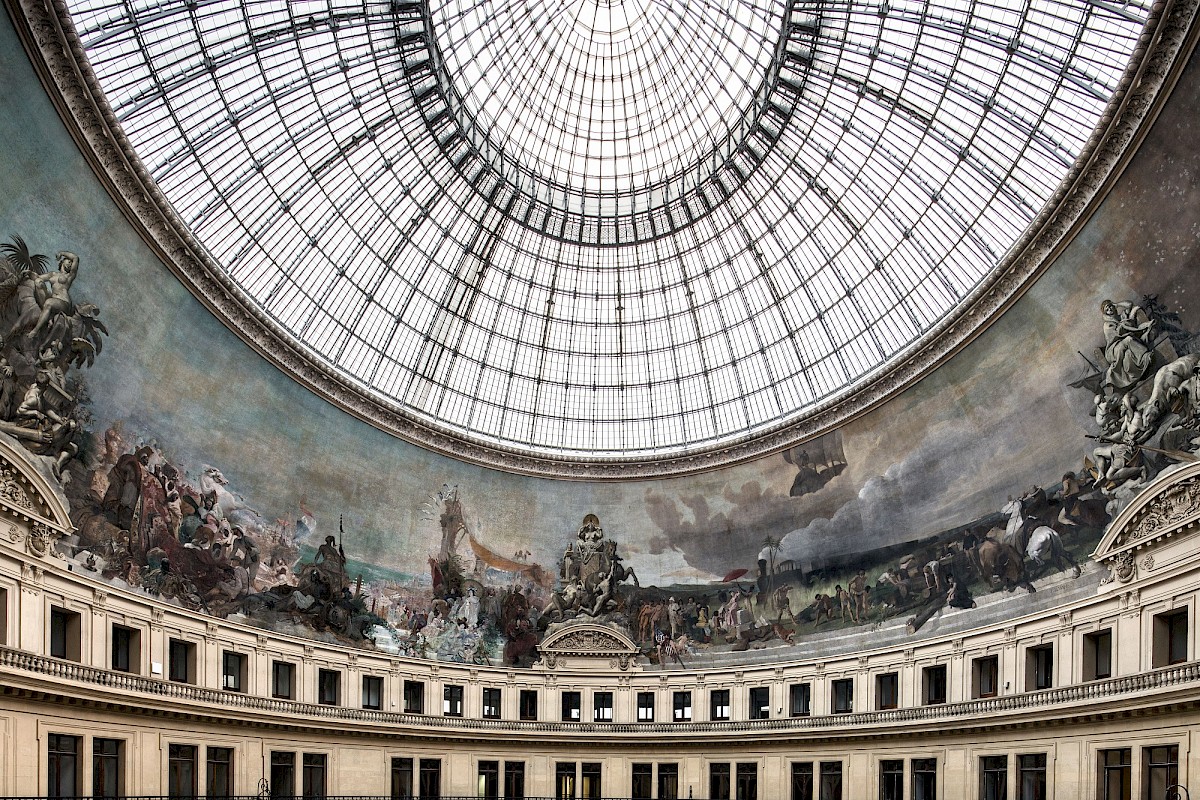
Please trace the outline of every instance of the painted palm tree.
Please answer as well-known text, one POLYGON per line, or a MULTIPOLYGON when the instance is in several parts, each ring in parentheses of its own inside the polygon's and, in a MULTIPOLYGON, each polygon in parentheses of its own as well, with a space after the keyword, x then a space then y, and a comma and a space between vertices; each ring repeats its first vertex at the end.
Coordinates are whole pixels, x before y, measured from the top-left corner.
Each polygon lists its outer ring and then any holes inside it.
POLYGON ((773 575, 776 573, 776 559, 781 549, 782 539, 768 535, 762 542, 762 546, 767 550, 768 560, 768 574, 773 575))

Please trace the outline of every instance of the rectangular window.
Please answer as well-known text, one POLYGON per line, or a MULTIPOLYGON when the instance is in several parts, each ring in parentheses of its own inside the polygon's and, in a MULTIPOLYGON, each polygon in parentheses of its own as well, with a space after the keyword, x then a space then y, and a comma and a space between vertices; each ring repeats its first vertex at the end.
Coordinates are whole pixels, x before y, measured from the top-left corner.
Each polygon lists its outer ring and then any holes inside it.
POLYGON ((402 800, 413 796, 414 780, 414 767, 412 758, 402 757, 392 757, 391 762, 391 779, 390 796, 391 800, 402 800))
POLYGON ((170 681, 184 683, 194 683, 196 674, 195 663, 195 645, 187 641, 170 638, 168 648, 168 677, 170 681))
POLYGON ((1028 648, 1026 659, 1026 691, 1054 688, 1054 661, 1052 644, 1028 648))
POLYGON ((271 772, 269 789, 271 798, 292 798, 295 794, 295 753, 291 752, 271 751, 271 772))
POLYGON ((576 792, 577 766, 575 762, 558 762, 556 766, 555 779, 555 800, 574 800, 576 792))
POLYGON ((281 699, 295 699, 295 665, 291 663, 282 661, 272 661, 272 696, 281 699))
POLYGON ((126 672, 138 672, 138 666, 140 658, 140 637, 137 630, 123 626, 114 624, 112 628, 111 649, 111 670, 126 672))
POLYGON ((980 800, 1008 800, 1007 782, 1008 774, 1008 757, 1003 755, 985 756, 980 758, 980 800))
POLYGON ((326 754, 304 753, 302 759, 302 798, 313 798, 319 800, 327 796, 326 775, 326 754))
POLYGON ((1132 800, 1132 781, 1131 750, 1127 748, 1100 751, 1100 800, 1132 800))
POLYGON ((934 757, 925 759, 911 759, 912 783, 912 800, 936 800, 937 796, 936 788, 937 784, 937 761, 934 757))
POLYGON ((766 719, 770 718, 770 691, 769 687, 752 687, 749 691, 749 719, 766 719))
POLYGON ((876 679, 876 710, 885 710, 897 708, 899 703, 898 694, 898 673, 892 672, 878 675, 876 679))
POLYGON ((731 765, 727 763, 714 763, 709 765, 709 800, 731 800, 732 780, 731 765))
POLYGON ((47 740, 48 788, 48 798, 75 797, 79 796, 79 766, 78 762, 80 741, 79 737, 57 734, 49 734, 47 740))
POLYGON ((500 719, 501 715, 501 689, 492 687, 485 687, 482 691, 482 716, 486 719, 500 719))
POLYGON ((672 703, 673 711, 673 720, 677 722, 690 722, 692 719, 692 712, 691 691, 678 691, 673 693, 673 699, 672 703))
POLYGON ((519 691, 519 719, 525 721, 536 721, 538 718, 538 694, 536 690, 523 689, 519 691))
POLYGON ((581 693, 577 691, 563 691, 561 694, 561 721, 579 721, 581 717, 581 693))
POLYGON ((443 715, 459 717, 463 716, 464 695, 464 687, 460 685, 445 685, 443 692, 443 715))
POLYGON ((1154 616, 1152 665, 1156 668, 1186 662, 1188 658, 1188 614, 1186 608, 1171 612, 1154 616))
POLYGON ((383 678, 379 676, 364 675, 362 678, 362 708, 372 710, 379 710, 382 708, 383 678))
POLYGON ((820 762, 820 768, 818 800, 842 800, 842 764, 839 760, 832 762, 820 762))
POLYGON ((1143 750, 1144 770, 1144 796, 1153 800, 1168 797, 1168 789, 1179 783, 1179 760, 1178 747, 1174 745, 1147 747, 1143 750))
POLYGON ((405 680, 403 683, 404 712, 412 714, 424 714, 424 704, 425 686, 423 682, 410 680, 405 680))
POLYGON ((1017 756, 1018 768, 1018 800, 1047 800, 1047 756, 1043 754, 1025 754, 1017 756))
POLYGON ((197 747, 192 745, 168 744, 168 797, 177 798, 193 798, 197 796, 197 747))
POLYGON ((653 765, 648 763, 632 763, 631 768, 631 800, 650 800, 653 796, 653 765))
POLYGON ((757 800, 758 763, 738 763, 736 777, 736 800, 757 800))
POLYGON ((658 764, 657 796, 659 800, 678 800, 679 794, 679 782, 678 765, 674 763, 658 764))
POLYGON ((424 800, 437 800, 441 795, 440 781, 441 771, 441 759, 433 759, 421 758, 419 762, 418 789, 420 798, 424 800))
POLYGON ((244 692, 246 684, 246 655, 230 651, 223 651, 222 660, 222 685, 223 689, 234 692, 244 692))
POLYGON ((801 684, 794 684, 789 687, 789 710, 790 716, 795 717, 809 716, 811 712, 810 706, 811 694, 811 684, 807 683, 801 684))
POLYGON ((79 614, 56 607, 52 607, 50 625, 50 655, 54 657, 79 662, 81 658, 81 623, 79 614))
POLYGON ((947 700, 947 669, 945 665, 934 665, 936 666, 925 667, 922 672, 922 683, 923 705, 929 705, 945 704, 947 700))
POLYGON ((525 761, 505 761, 504 766, 504 797, 508 800, 525 800, 525 761))
POLYGON ((613 719, 613 692, 593 692, 593 720, 596 722, 611 722, 613 719))
POLYGON ((1112 678, 1112 633, 1110 628, 1083 636, 1083 679, 1087 681, 1112 678))
POLYGON ((602 765, 598 763, 582 763, 580 769, 580 799, 585 800, 599 800, 603 797, 601 779, 602 765))
POLYGON ((117 739, 95 738, 93 742, 93 798, 116 798, 122 795, 123 778, 122 759, 122 741, 117 739))
POLYGON ((851 713, 853 710, 853 679, 838 679, 832 681, 832 713, 837 714, 851 713))
POLYGON ((208 747, 206 751, 206 797, 211 798, 227 798, 234 796, 233 775, 233 749, 225 747, 208 747))
POLYGON ((814 800, 814 778, 812 762, 792 762, 791 767, 791 800, 814 800))
POLYGON ((477 784, 477 797, 487 800, 499 800, 499 762, 492 760, 482 760, 478 763, 477 784))
POLYGON ((655 694, 652 692, 638 692, 636 697, 637 709, 637 720, 640 722, 653 722, 655 717, 655 694))
POLYGON ((903 800, 904 772, 904 764, 902 760, 881 760, 880 765, 880 800, 903 800))
POLYGON ((341 672, 336 670, 318 669, 318 703, 325 705, 338 705, 340 700, 340 692, 341 672))
POLYGON ((730 720, 730 691, 727 689, 715 689, 710 691, 710 719, 715 721, 730 720))
POLYGON ((9 644, 8 632, 9 628, 9 616, 8 593, 6 589, 0 587, 0 645, 5 645, 9 644))
POLYGON ((988 698, 997 696, 999 691, 999 665, 998 656, 993 655, 972 659, 972 698, 988 698))

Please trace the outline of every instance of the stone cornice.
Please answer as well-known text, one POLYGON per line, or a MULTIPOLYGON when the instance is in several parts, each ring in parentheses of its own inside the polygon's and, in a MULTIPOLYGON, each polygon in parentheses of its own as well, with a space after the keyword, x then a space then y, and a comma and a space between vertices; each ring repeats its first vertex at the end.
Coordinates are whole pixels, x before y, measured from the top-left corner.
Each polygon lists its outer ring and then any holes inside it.
POLYGON ((247 298, 208 256, 172 210, 131 147, 102 94, 62 1, 6 0, 27 50, 69 129, 119 205, 164 262, 213 313, 256 350, 303 385, 345 411, 391 434, 451 457, 509 471, 563 479, 631 479, 690 474, 769 455, 837 427, 875 407, 923 377, 967 344, 1014 302, 1068 242, 1104 196, 1158 112, 1165 89, 1170 89, 1195 38, 1189 35, 1200 0, 1168 0, 1156 4, 1127 71, 1098 128, 1057 193, 995 271, 956 310, 871 381, 831 401, 796 423, 778 427, 732 443, 662 459, 632 462, 541 457, 452 435, 432 426, 398 406, 374 397, 312 356, 247 298))

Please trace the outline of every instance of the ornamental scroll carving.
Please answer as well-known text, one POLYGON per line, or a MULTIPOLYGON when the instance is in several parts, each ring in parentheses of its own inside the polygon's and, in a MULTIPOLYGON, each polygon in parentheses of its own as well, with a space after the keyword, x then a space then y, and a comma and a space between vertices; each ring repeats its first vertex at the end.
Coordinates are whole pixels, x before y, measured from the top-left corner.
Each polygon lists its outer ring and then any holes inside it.
POLYGON ((17 507, 32 511, 34 510, 34 504, 27 491, 21 484, 21 476, 8 462, 0 457, 0 498, 17 507))
POLYGON ((621 670, 628 670, 638 653, 636 645, 623 635, 598 626, 572 626, 569 622, 567 628, 547 636, 539 648, 544 665, 553 669, 564 663, 566 658, 604 658, 609 660, 610 665, 621 670))
POLYGON ((1139 518, 1130 526, 1118 541, 1118 546, 1141 540, 1175 526, 1200 512, 1200 478, 1194 478, 1188 481, 1171 487, 1150 501, 1139 518))

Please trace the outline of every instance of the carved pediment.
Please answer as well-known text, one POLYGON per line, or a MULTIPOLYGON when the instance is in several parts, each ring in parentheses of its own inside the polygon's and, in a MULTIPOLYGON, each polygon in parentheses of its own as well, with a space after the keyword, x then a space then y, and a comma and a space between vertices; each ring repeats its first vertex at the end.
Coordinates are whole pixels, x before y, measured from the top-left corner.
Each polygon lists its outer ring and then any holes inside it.
POLYGON ((592 623, 569 622, 552 628, 538 647, 543 663, 552 669, 564 662, 564 659, 607 659, 612 666, 616 666, 623 670, 627 669, 639 653, 637 646, 627 634, 612 626, 592 623))
MULTIPOLYGON (((1093 554, 1093 558, 1109 567, 1110 575, 1106 582, 1128 583, 1137 577, 1138 569, 1135 551, 1153 548, 1157 543, 1200 525, 1200 463, 1193 463, 1161 475, 1142 491, 1116 516, 1093 554)), ((1154 563, 1152 558, 1143 559, 1147 568, 1154 563)))
POLYGON ((65 531, 72 529, 67 502, 60 487, 49 475, 45 466, 37 463, 36 458, 32 456, 6 434, 0 433, 0 510, 6 510, 29 521, 40 520, 65 531))
POLYGON ((639 650, 630 638, 614 629, 599 625, 581 624, 567 626, 548 635, 539 646, 539 651, 545 653, 552 652, 564 655, 607 657, 620 653, 636 654, 639 650))

